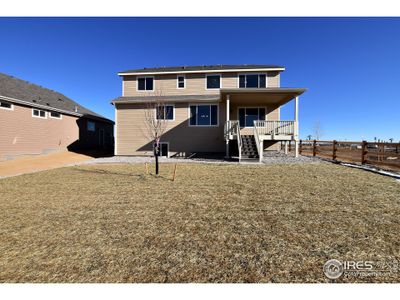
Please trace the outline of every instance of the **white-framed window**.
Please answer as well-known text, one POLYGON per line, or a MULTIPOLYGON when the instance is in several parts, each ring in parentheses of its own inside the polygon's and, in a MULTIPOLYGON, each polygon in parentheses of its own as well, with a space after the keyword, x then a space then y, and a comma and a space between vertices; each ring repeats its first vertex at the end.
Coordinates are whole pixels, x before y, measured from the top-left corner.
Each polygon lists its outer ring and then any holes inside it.
POLYGON ((219 108, 217 104, 190 104, 189 107, 189 126, 218 126, 218 120, 219 108))
POLYGON ((2 100, 0 100, 0 107, 1 109, 10 110, 14 110, 14 108, 13 104, 10 103, 2 100))
POLYGON ((162 106, 158 106, 155 111, 155 115, 157 120, 166 120, 173 121, 175 116, 174 105, 160 105, 162 106))
POLYGON ((38 109, 34 109, 33 107, 32 112, 32 116, 38 118, 46 119, 47 117, 47 112, 43 110, 38 109))
POLYGON ((58 119, 62 119, 62 114, 58 112, 52 112, 54 111, 50 112, 49 113, 50 118, 58 119))
POLYGON ((186 84, 185 80, 185 76, 183 75, 178 75, 177 78, 177 88, 180 89, 185 89, 185 84, 186 84))
POLYGON ((267 86, 267 78, 266 74, 239 74, 238 81, 239 88, 266 88, 267 86))
POLYGON ((221 80, 221 75, 219 74, 207 74, 206 77, 206 89, 218 89, 222 87, 221 80))
POLYGON ((93 132, 97 131, 96 130, 95 122, 91 121, 87 121, 87 131, 93 132))
POLYGON ((137 90, 140 91, 154 91, 154 77, 152 76, 145 76, 143 77, 137 77, 137 90))

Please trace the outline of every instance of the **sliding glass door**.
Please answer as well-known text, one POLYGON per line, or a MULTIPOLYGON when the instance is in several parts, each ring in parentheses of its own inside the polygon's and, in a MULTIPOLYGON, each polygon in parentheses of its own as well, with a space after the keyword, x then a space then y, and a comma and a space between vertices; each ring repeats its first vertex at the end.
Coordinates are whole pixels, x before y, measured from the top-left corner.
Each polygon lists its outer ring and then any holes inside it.
POLYGON ((265 120, 265 117, 266 111, 264 107, 247 107, 243 108, 239 108, 238 110, 240 127, 253 127, 254 125, 254 121, 257 120, 265 120))

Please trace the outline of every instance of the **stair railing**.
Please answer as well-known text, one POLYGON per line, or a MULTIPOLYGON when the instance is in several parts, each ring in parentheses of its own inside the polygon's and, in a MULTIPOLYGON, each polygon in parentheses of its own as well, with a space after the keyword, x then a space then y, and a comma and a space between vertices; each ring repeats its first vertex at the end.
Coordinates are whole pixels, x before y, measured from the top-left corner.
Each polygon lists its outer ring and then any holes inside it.
POLYGON ((254 122, 254 126, 253 128, 255 140, 257 151, 259 156, 259 160, 261 163, 262 159, 263 153, 262 149, 260 149, 260 141, 258 131, 257 124, 258 126, 258 122, 256 119, 254 122))
POLYGON ((238 146, 239 162, 241 161, 242 151, 242 141, 240 131, 240 127, 238 123, 237 124, 236 129, 236 133, 238 146))

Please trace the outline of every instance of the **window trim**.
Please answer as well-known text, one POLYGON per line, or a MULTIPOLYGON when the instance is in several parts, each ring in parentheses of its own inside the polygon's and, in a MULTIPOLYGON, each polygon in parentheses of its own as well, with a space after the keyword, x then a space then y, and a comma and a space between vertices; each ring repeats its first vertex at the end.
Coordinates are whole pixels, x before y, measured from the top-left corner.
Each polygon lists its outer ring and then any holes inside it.
MULTIPOLYGON (((261 88, 268 88, 268 73, 238 73, 237 78, 237 88, 244 89, 249 89, 246 87, 241 88, 240 85, 240 75, 246 75, 244 76, 251 75, 265 75, 265 87, 261 87, 261 88)), ((260 82, 259 76, 258 79, 258 86, 260 82)), ((245 82, 247 82, 247 77, 246 80, 245 82)), ((259 89, 260 87, 256 87, 259 89)))
MULTIPOLYGON (((188 106, 188 126, 191 127, 198 127, 202 128, 213 127, 219 127, 219 121, 220 117, 219 114, 220 112, 219 103, 189 103, 188 106), (190 122, 190 107, 193 106, 200 106, 202 105, 213 106, 217 106, 217 124, 215 125, 195 125, 191 125, 190 122)), ((211 109, 210 107, 210 111, 211 113, 211 109)), ((211 124, 211 119, 210 122, 211 124)))
POLYGON ((62 114, 58 112, 54 112, 50 111, 49 113, 48 111, 49 117, 50 118, 60 120, 62 120, 62 114), (61 116, 59 117, 53 117, 51 114, 53 113, 57 113, 61 116))
POLYGON ((47 119, 48 115, 47 113, 49 112, 46 111, 41 109, 33 108, 32 109, 32 117, 42 119, 47 119), (40 111, 41 111, 45 112, 45 116, 43 117, 40 116, 40 111), (39 115, 37 116, 34 115, 34 111, 36 110, 39 111, 39 115))
MULTIPOLYGON (((155 89, 155 76, 136 76, 136 91, 139 92, 153 92, 155 89), (148 89, 143 90, 139 90, 139 79, 141 78, 152 78, 153 80, 153 89, 151 90, 146 90, 148 89)), ((145 84, 146 86, 146 83, 145 84)))
MULTIPOLYGON (((257 108, 259 110, 260 108, 264 108, 265 110, 265 121, 267 121, 268 113, 268 111, 267 106, 263 106, 253 105, 255 106, 249 105, 251 106, 238 106, 237 109, 237 119, 239 123, 239 127, 242 128, 254 128, 254 126, 248 126, 240 127, 240 120, 239 113, 239 109, 244 108, 244 109, 251 108, 257 108)), ((258 114, 259 116, 259 111, 258 114)))
POLYGON ((154 116, 155 120, 159 120, 171 122, 175 121, 175 104, 173 103, 171 104, 164 104, 159 106, 164 106, 164 115, 165 113, 165 106, 172 106, 173 108, 173 119, 157 119, 157 107, 154 108, 154 116))
POLYGON ((222 81, 222 77, 221 73, 217 73, 215 74, 205 74, 205 89, 208 90, 218 90, 223 88, 222 81), (219 76, 220 78, 220 87, 218 88, 208 88, 207 85, 207 77, 209 77, 210 76, 219 76))
POLYGON ((0 104, 1 102, 5 103, 10 104, 11 107, 9 108, 4 107, 0 106, 0 110, 1 109, 12 111, 14 110, 14 104, 8 101, 5 101, 0 99, 0 104))
POLYGON ((86 129, 87 132, 96 132, 96 122, 95 121, 87 120, 86 129), (89 122, 94 124, 94 130, 89 130, 88 126, 89 122))
POLYGON ((177 74, 177 89, 182 89, 186 89, 186 75, 184 74, 181 75, 177 74), (179 77, 183 77, 183 79, 184 87, 182 88, 183 87, 179 87, 179 77))
MULTIPOLYGON (((167 156, 161 156, 161 155, 158 157, 165 157, 169 158, 170 156, 170 148, 169 144, 171 143, 168 142, 162 142, 158 143, 160 144, 160 152, 162 148, 161 147, 162 144, 167 144, 168 147, 167 156)), ((154 142, 153 144, 153 155, 154 153, 154 142)))

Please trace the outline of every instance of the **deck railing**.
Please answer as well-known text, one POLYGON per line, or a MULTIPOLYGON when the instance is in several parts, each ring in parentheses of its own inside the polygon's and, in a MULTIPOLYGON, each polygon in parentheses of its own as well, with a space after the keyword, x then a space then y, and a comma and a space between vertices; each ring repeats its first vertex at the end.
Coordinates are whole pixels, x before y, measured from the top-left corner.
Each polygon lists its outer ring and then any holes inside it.
POLYGON ((295 131, 295 122, 293 121, 269 121, 257 120, 255 121, 254 122, 254 126, 257 131, 259 135, 269 135, 273 136, 278 135, 294 135, 295 131))

